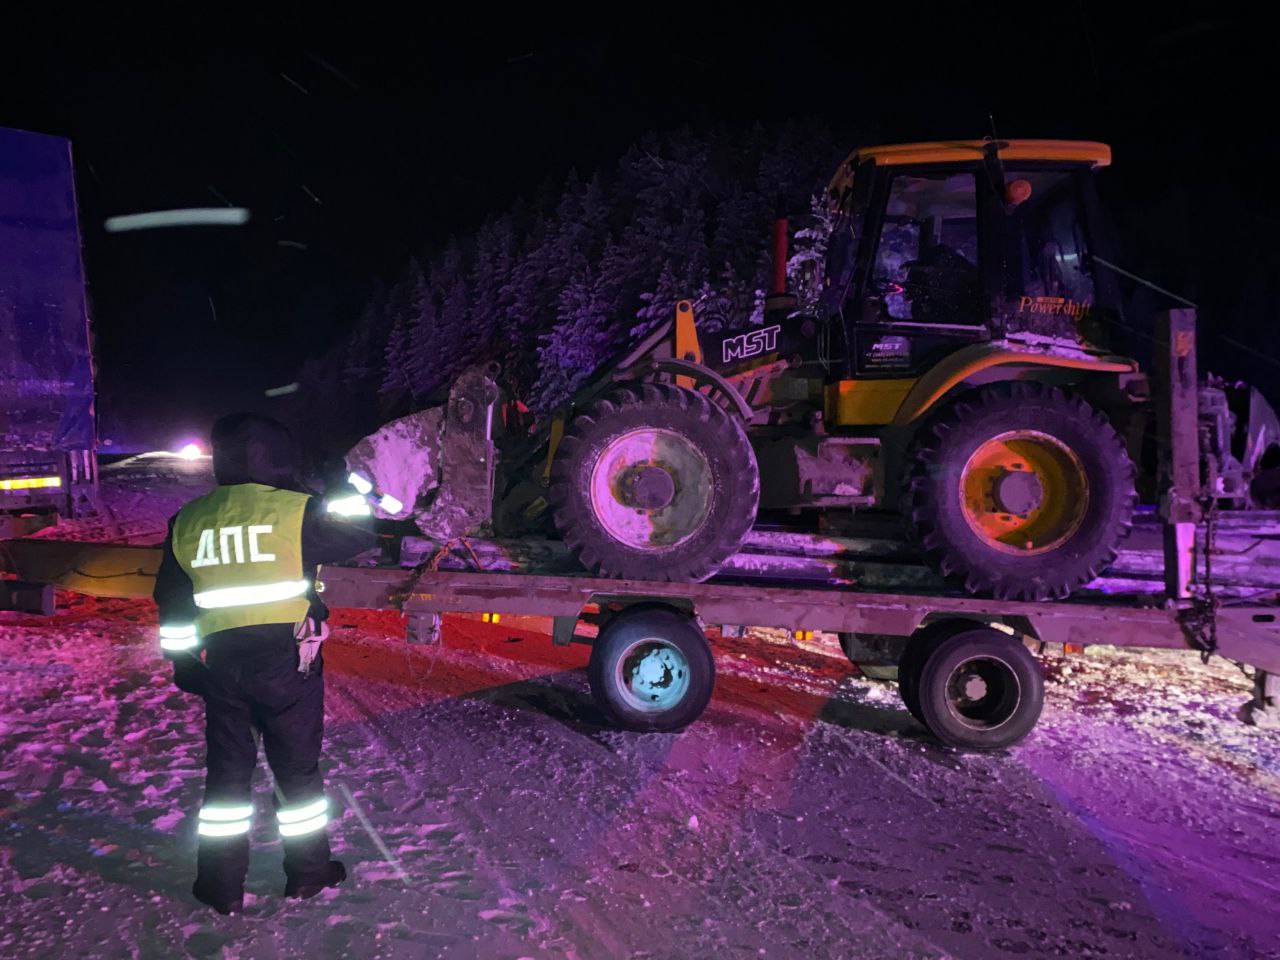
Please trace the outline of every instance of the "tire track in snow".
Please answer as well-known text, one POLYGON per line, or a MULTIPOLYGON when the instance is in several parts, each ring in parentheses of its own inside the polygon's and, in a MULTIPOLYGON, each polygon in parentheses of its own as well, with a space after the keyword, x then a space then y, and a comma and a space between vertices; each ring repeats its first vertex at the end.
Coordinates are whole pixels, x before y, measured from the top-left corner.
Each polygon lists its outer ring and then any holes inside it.
MULTIPOLYGON (((421 777, 421 773, 405 764, 397 755, 409 756, 412 750, 378 713, 353 690, 354 683, 345 677, 331 675, 327 678, 330 689, 342 696, 364 720, 364 725, 374 734, 368 741, 401 776, 406 784, 411 784, 421 777)), ((472 842, 468 851, 474 859, 477 871, 499 891, 499 905, 522 904, 534 926, 529 935, 541 937, 546 936, 553 929, 550 921, 532 908, 525 897, 518 894, 502 869, 490 862, 479 844, 472 842)), ((482 819, 466 815, 465 808, 451 806, 449 813, 450 819, 465 822, 465 829, 474 836, 482 835, 485 825, 482 819)))

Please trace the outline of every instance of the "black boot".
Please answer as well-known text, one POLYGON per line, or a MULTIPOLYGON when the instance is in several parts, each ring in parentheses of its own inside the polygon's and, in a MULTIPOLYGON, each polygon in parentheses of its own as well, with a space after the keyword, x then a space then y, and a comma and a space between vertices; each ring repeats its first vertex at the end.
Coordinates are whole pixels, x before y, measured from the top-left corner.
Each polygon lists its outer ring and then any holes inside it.
POLYGON ((335 887, 344 881, 347 876, 344 864, 336 859, 328 862, 327 873, 315 879, 307 878, 304 883, 292 878, 287 880, 285 891, 285 897, 301 899, 308 899, 317 895, 324 889, 330 887, 335 887))
POLYGON ((199 901, 212 908, 220 914, 227 915, 240 913, 243 909, 243 894, 233 897, 206 889, 197 881, 192 890, 193 896, 199 901))

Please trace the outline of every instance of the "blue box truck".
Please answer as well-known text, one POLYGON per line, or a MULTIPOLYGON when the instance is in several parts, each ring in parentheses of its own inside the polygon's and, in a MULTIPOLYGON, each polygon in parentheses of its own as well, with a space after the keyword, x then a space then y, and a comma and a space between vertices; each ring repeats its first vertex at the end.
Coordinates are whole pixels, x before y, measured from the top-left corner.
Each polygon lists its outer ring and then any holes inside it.
POLYGON ((97 441, 92 348, 70 141, 58 137, 0 128, 0 537, 20 535, 55 522, 59 516, 74 517, 94 508, 97 489, 97 441))

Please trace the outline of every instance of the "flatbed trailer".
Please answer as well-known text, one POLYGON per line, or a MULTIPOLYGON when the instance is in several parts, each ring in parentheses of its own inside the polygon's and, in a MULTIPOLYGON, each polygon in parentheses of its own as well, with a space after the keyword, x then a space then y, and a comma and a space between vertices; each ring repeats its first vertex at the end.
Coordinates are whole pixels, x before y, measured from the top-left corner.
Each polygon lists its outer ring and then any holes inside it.
POLYGON ((406 616, 409 641, 435 642, 444 613, 479 613, 491 618, 514 615, 552 618, 554 643, 584 642, 593 645, 588 673, 593 695, 603 712, 621 727, 645 730, 675 730, 696 719, 709 700, 714 682, 714 662, 705 627, 717 625, 722 633, 760 627, 837 633, 848 656, 871 677, 897 679, 906 706, 941 740, 958 748, 1002 748, 1027 735, 1038 718, 1043 697, 1043 681, 1032 652, 1052 646, 1081 649, 1088 644, 1209 651, 1256 669, 1258 696, 1275 696, 1280 669, 1280 605, 1238 601, 1211 610, 1203 599, 1118 598, 1036 602, 1016 602, 932 593, 892 593, 760 583, 684 583, 602 579, 582 576, 325 566, 318 577, 326 604, 343 607, 400 609, 406 616))

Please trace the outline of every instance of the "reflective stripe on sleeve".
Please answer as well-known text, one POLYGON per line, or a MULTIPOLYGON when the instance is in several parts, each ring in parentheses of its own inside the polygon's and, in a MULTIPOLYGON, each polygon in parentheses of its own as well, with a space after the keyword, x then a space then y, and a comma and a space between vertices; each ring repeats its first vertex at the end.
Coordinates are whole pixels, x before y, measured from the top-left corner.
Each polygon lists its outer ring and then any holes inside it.
POLYGON ((328 501, 326 505, 326 512, 344 516, 371 516, 371 509, 363 496, 353 495, 344 498, 328 501))
POLYGON ((184 625, 163 625, 159 626, 160 645, 163 650, 172 651, 179 651, 191 649, 198 646, 199 642, 197 629, 193 623, 184 625))

